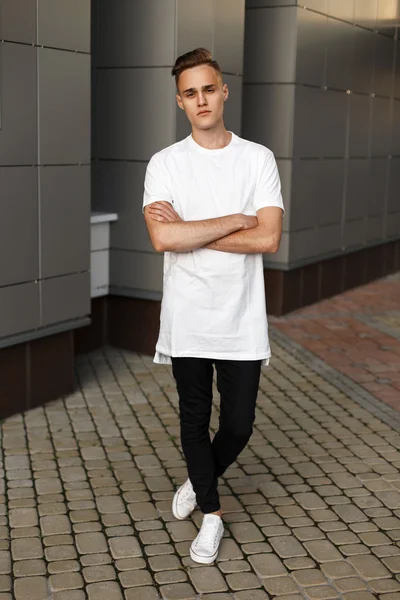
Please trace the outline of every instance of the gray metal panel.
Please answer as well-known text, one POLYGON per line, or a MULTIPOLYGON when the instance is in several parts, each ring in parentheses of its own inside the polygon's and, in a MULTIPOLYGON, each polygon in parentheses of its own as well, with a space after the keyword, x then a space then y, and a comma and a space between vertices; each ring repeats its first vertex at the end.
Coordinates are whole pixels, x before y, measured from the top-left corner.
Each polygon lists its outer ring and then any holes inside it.
POLYGON ((284 157, 288 158, 292 156, 293 144, 293 120, 295 89, 295 85, 244 85, 243 92, 242 133, 245 138, 265 145, 271 149, 277 158, 284 157))
POLYGON ((344 92, 326 91, 317 88, 297 87, 296 94, 294 136, 294 155, 300 157, 344 157, 345 145, 347 96, 344 92))
POLYGON ((353 84, 354 54, 355 28, 349 24, 329 17, 327 29, 327 54, 326 77, 326 84, 328 87, 346 90, 351 89, 353 84))
POLYGON ((162 292, 163 274, 163 255, 158 253, 145 253, 111 249, 110 252, 110 285, 115 287, 130 288, 158 292, 162 292))
POLYGON ((354 23, 354 20, 355 0, 328 0, 328 14, 333 17, 346 21, 350 23, 354 23))
POLYGON ((14 165, 33 164, 37 163, 37 109, 36 54, 37 48, 21 44, 2 43, 0 47, 1 106, 0 153, 0 165, 14 165))
POLYGON ((60 167, 40 167, 40 211, 41 233, 41 277, 45 278, 90 269, 90 166, 62 166, 60 167))
POLYGON ((293 168, 290 219, 290 232, 311 228, 317 225, 317 205, 320 200, 318 193, 318 173, 319 161, 313 160, 293 160, 293 168))
POLYGON ((87 162, 91 161, 90 150, 91 108, 90 85, 90 55, 80 54, 49 49, 39 49, 39 126, 40 130, 39 159, 40 164, 61 164, 87 162))
POLYGON ((173 65, 175 60, 175 0, 110 0, 97 0, 97 14, 100 42, 98 46, 98 66, 128 66, 137 67, 173 65))
POLYGON ((115 248, 151 252, 153 250, 142 213, 144 179, 147 163, 105 161, 100 163, 98 172, 96 176, 97 184, 96 183, 97 192, 95 197, 96 209, 107 211, 114 210, 118 215, 118 220, 111 224, 111 246, 115 248))
POLYGON ((56 48, 76 50, 90 53, 90 0, 37 0, 38 44, 56 48))
MULTIPOLYGON (((396 54, 395 75, 394 95, 396 98, 400 98, 400 42, 398 38, 396 45, 396 54)), ((400 30, 399 28, 399 32, 400 34, 400 30)))
POLYGON ((241 133, 242 100, 242 76, 224 75, 224 81, 228 86, 229 92, 229 96, 224 106, 224 120, 226 128, 230 131, 232 131, 238 135, 242 134, 241 133))
POLYGON ((393 77, 395 53, 395 41, 382 35, 375 35, 375 42, 376 43, 375 54, 374 85, 373 83, 374 92, 379 95, 388 96, 388 97, 393 95, 393 77))
POLYGON ((291 232, 290 237, 290 249, 289 253, 290 257, 290 262, 300 261, 314 256, 318 256, 319 251, 318 228, 291 232))
POLYGON ((37 184, 37 168, 31 167, 0 167, 0 192, 2 211, 0 222, 0 285, 8 285, 33 280, 39 277, 38 221, 37 184))
POLYGON ((363 30, 359 27, 355 27, 353 31, 354 37, 354 62, 353 77, 350 89, 357 92, 369 93, 373 93, 373 71, 375 52, 375 38, 376 34, 370 31, 363 30))
POLYGON ((251 8, 277 7, 297 4, 297 0, 246 0, 246 9, 251 8))
POLYGON ((390 153, 393 155, 400 155, 400 134, 399 136, 400 128, 400 100, 393 100, 393 121, 391 131, 392 135, 391 136, 391 148, 390 153))
POLYGON ((23 332, 32 330, 40 326, 39 299, 39 285, 33 282, 0 288, 0 338, 23 332))
POLYGON ((214 54, 215 58, 219 63, 223 71, 235 74, 243 74, 244 33, 245 29, 245 0, 216 0, 215 5, 214 46, 214 54))
POLYGON ((293 153, 295 157, 317 157, 322 155, 322 145, 321 132, 323 115, 322 114, 322 96, 323 92, 319 89, 300 86, 296 87, 295 98, 295 115, 294 122, 293 153))
POLYGON ((1 0, 0 5, 0 38, 8 41, 28 43, 36 43, 36 0, 1 0))
POLYGON ((346 200, 345 215, 346 221, 351 221, 362 217, 366 213, 366 209, 369 193, 369 178, 370 160, 366 159, 353 159, 348 162, 347 182, 346 191, 346 200))
POLYGON ((376 216, 374 217, 369 217, 366 222, 366 241, 371 242, 384 241, 384 220, 383 216, 376 216))
POLYGON ((175 142, 175 84, 168 68, 152 68, 154 69, 112 70, 99 70, 97 94, 98 110, 96 125, 98 129, 98 155, 102 158, 148 160, 157 151, 175 142))
POLYGON ((301 6, 306 6, 307 8, 308 9, 317 11, 324 14, 328 14, 328 0, 298 0, 297 4, 301 6))
MULTIPOLYGON (((175 110, 176 126, 176 140, 179 141, 183 139, 188 136, 191 132, 191 127, 190 123, 187 118, 185 112, 179 109, 177 105, 175 110)), ((230 98, 229 101, 230 103, 230 98)))
POLYGON ((88 315, 91 309, 90 304, 91 300, 90 279, 90 272, 83 272, 49 279, 41 281, 42 305, 42 325, 44 326, 88 315))
POLYGON ((355 14, 354 19, 356 24, 360 26, 374 30, 376 27, 377 14, 377 10, 378 0, 355 0, 355 14))
POLYGON ((390 162, 389 186, 388 201, 387 211, 390 213, 400 211, 400 192, 399 194, 400 186, 400 158, 393 158, 390 162))
POLYGON ((351 248, 357 246, 361 246, 365 244, 366 238, 366 219, 353 220, 355 221, 346 222, 344 226, 344 246, 347 248, 351 248))
POLYGON ((327 16, 310 11, 299 9, 298 14, 297 37, 296 70, 296 82, 310 84, 321 86, 325 83, 325 59, 327 40, 327 30, 328 20, 327 16))
POLYGON ((386 237, 391 238, 398 239, 400 228, 400 212, 396 212, 389 215, 389 217, 386 222, 386 237))
POLYGON ((377 29, 382 33, 392 38, 396 36, 396 25, 399 25, 400 17, 400 5, 398 0, 378 0, 377 29))
POLYGON ((390 152, 391 128, 391 115, 390 106, 391 102, 389 99, 376 97, 371 99, 372 101, 372 149, 371 147, 372 156, 387 156, 390 152))
POLYGON ((364 214, 371 216, 383 215, 385 208, 384 199, 385 197, 386 179, 388 160, 389 159, 382 158, 378 159, 374 159, 370 161, 369 176, 369 186, 367 200, 364 214))
POLYGON ((318 255, 321 256, 328 254, 341 249, 342 245, 342 241, 341 224, 331 224, 318 228, 317 233, 317 239, 318 255))
POLYGON ((339 223, 341 221, 342 207, 342 203, 344 191, 344 184, 345 164, 344 160, 324 160, 317 163, 317 200, 316 204, 317 224, 322 226, 339 223))
POLYGON ((281 184, 281 189, 285 210, 285 214, 283 218, 283 230, 288 231, 290 227, 291 199, 292 182, 293 162, 292 160, 283 160, 277 159, 276 161, 279 173, 281 184))
POLYGON ((265 82, 295 82, 296 50, 297 7, 284 7, 275 9, 251 10, 246 12, 246 23, 244 69, 244 81, 252 83, 265 82))
POLYGON ((176 30, 177 34, 176 43, 176 57, 197 47, 205 47, 214 53, 214 29, 215 7, 215 0, 204 0, 200 2, 197 0, 176 0, 177 20, 176 30))
POLYGON ((348 151, 350 157, 365 157, 369 156, 370 148, 369 149, 371 130, 371 97, 355 94, 351 94, 348 99, 350 104, 349 137, 349 147, 348 151))

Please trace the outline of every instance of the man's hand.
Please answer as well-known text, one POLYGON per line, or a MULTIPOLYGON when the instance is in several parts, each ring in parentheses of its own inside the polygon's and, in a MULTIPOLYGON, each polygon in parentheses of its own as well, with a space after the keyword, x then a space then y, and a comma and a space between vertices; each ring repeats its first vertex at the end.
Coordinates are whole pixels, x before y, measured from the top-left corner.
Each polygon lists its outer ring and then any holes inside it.
POLYGON ((165 201, 159 201, 151 204, 148 209, 149 214, 151 219, 162 222, 170 222, 183 221, 176 211, 174 209, 170 203, 165 201))

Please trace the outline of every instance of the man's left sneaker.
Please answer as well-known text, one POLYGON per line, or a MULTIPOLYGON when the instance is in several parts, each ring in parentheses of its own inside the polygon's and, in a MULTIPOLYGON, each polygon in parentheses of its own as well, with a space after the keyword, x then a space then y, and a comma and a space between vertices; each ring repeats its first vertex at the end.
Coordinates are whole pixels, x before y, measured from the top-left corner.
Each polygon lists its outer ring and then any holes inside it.
POLYGON ((197 503, 196 499, 196 495, 193 489, 190 479, 187 479, 185 483, 178 489, 173 498, 172 506, 172 510, 174 517, 180 520, 186 519, 193 511, 196 507, 197 503))
POLYGON ((217 557, 220 543, 224 533, 224 530, 222 518, 214 514, 206 514, 203 519, 201 528, 197 536, 191 545, 190 552, 191 559, 195 562, 203 564, 211 564, 217 557))

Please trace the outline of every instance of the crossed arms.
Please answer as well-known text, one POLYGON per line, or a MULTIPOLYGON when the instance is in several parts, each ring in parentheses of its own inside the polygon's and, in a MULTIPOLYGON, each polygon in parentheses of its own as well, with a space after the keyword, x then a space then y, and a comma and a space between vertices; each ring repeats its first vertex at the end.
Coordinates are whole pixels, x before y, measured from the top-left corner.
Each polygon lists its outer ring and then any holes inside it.
POLYGON ((240 214, 234 214, 216 218, 197 221, 183 221, 169 202, 159 201, 145 207, 144 214, 151 241, 155 250, 159 252, 171 251, 176 252, 188 252, 200 248, 205 248, 232 253, 274 253, 278 250, 282 231, 282 209, 274 206, 263 208, 257 211, 257 217, 240 214))

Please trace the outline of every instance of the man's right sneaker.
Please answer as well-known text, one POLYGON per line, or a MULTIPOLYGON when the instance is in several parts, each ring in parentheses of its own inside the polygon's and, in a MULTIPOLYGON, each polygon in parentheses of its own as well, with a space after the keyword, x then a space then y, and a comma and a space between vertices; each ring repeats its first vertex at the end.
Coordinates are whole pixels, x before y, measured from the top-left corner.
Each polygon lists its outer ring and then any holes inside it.
POLYGON ((190 557, 195 562, 203 564, 211 564, 217 557, 220 543, 224 533, 224 528, 222 519, 220 516, 213 514, 205 514, 203 520, 199 533, 191 545, 190 550, 190 557))
POLYGON ((189 478, 185 483, 178 489, 173 498, 172 506, 172 510, 174 517, 180 520, 186 519, 193 511, 196 507, 197 503, 196 496, 189 478))

